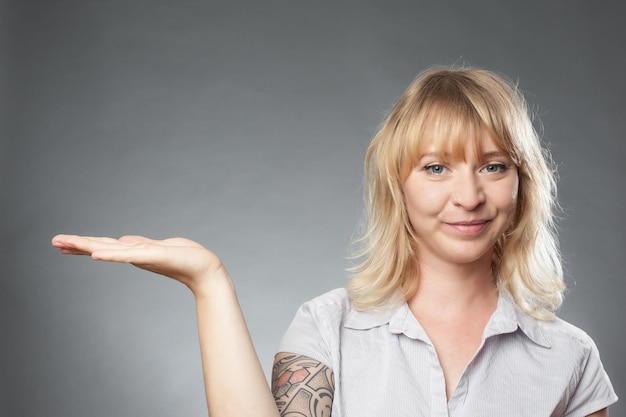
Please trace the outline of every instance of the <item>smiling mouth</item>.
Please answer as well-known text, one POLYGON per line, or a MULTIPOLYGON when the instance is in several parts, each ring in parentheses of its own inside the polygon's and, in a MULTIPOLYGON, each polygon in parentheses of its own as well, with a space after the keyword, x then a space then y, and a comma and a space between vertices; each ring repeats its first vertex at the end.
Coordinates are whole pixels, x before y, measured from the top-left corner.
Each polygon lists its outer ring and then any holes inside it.
POLYGON ((460 222, 452 223, 448 223, 448 225, 458 232, 464 234, 468 235, 472 234, 476 234, 482 231, 486 227, 489 222, 488 220, 480 220, 482 221, 460 222))

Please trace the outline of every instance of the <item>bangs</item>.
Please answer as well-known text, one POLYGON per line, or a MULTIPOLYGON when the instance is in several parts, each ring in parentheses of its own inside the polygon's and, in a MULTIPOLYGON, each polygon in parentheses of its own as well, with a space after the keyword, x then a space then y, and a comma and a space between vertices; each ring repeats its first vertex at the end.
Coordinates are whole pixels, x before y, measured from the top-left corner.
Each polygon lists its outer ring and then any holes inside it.
POLYGON ((415 135, 411 135, 414 142, 410 154, 415 164, 425 153, 434 153, 444 162, 466 160, 467 144, 471 145, 474 156, 481 155, 481 141, 484 125, 473 109, 465 108, 456 108, 443 104, 429 106, 429 110, 425 115, 424 121, 417 126, 415 135))
POLYGON ((490 104, 485 101, 485 97, 473 86, 469 86, 457 80, 444 79, 446 80, 431 80, 433 85, 424 86, 426 93, 414 109, 415 113, 406 126, 404 144, 403 166, 401 169, 406 176, 425 154, 433 153, 443 162, 464 161, 468 155, 466 153, 469 149, 477 159, 481 160, 483 155, 482 144, 484 135, 488 132, 493 138, 498 149, 511 156, 501 136, 492 125, 493 118, 490 104))

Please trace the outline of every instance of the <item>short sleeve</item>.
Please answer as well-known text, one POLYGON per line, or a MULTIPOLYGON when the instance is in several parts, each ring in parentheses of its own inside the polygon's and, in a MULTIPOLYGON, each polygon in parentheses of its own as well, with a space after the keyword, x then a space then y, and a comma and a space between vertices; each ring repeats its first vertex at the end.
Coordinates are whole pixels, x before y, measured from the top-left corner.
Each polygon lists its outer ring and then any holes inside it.
POLYGON ((284 335, 278 348, 278 352, 289 352, 307 356, 321 362, 333 370, 333 346, 337 346, 344 308, 347 301, 347 297, 344 289, 336 289, 303 304, 298 310, 293 320, 284 335))
POLYGON ((608 376, 603 367, 598 350, 594 342, 589 337, 589 348, 586 356, 581 364, 581 371, 575 388, 567 406, 564 416, 571 417, 583 417, 605 408, 616 402, 618 398, 613 388, 608 376))

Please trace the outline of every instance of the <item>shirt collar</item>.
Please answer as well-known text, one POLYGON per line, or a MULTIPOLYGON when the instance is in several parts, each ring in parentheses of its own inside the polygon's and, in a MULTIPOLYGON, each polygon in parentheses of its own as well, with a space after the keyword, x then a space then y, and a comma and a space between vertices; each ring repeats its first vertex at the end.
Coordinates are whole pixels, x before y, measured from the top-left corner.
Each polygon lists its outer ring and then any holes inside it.
MULTIPOLYGON (((361 311, 351 310, 348 314, 344 323, 344 327, 357 330, 365 330, 388 325, 390 333, 397 334, 404 333, 407 337, 431 343, 425 331, 411 312, 406 302, 395 309, 376 311, 361 311)), ((543 347, 550 348, 550 344, 537 320, 518 309, 515 305, 510 294, 504 289, 500 289, 497 306, 484 330, 483 339, 502 334, 515 332, 518 328, 533 342, 543 347)))
POLYGON ((483 335, 483 339, 500 334, 511 333, 515 331, 519 328, 528 338, 536 344, 549 349, 551 346, 541 327, 539 320, 525 313, 518 308, 509 292, 504 289, 500 289, 498 303, 496 310, 493 314, 486 327, 483 335))

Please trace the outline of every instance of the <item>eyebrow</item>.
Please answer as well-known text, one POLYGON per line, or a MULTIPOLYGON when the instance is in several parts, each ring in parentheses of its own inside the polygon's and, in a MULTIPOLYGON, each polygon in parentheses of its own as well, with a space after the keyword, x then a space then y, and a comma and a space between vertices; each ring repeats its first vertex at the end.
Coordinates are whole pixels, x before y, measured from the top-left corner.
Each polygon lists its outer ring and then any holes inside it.
MULTIPOLYGON (((509 158, 504 152, 498 151, 489 151, 491 152, 486 152, 481 155, 483 159, 487 159, 495 157, 504 157, 509 158)), ((420 158, 421 159, 425 157, 439 157, 441 154, 437 152, 429 152, 421 155, 420 158)), ((442 155, 446 158, 450 156, 450 152, 446 152, 442 155)))
POLYGON ((493 157, 504 157, 508 158, 508 155, 500 151, 490 151, 492 152, 487 152, 482 155, 483 157, 483 158, 487 159, 493 157))

